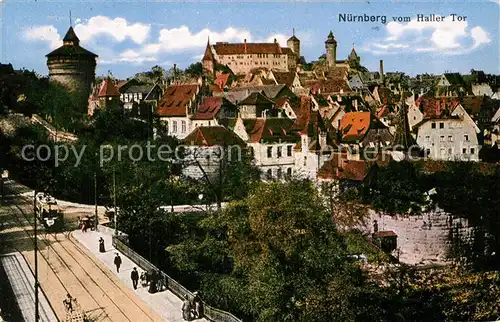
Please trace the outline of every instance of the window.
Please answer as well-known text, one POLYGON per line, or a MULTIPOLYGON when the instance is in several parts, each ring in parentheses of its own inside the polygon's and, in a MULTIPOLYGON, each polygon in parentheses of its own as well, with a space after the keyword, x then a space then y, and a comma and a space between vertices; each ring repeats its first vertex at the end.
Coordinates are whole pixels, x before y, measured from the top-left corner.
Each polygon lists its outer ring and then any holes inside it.
POLYGON ((280 179, 282 178, 282 169, 280 168, 278 168, 277 173, 277 178, 280 179))
POLYGON ((453 136, 448 136, 448 142, 453 142, 453 136))
POLYGON ((445 148, 440 148, 440 155, 443 156, 445 155, 445 150, 446 152, 445 148))
POLYGON ((430 140, 430 136, 426 136, 425 138, 428 143, 430 140))
POLYGON ((287 171, 287 176, 290 177, 292 176, 292 168, 288 168, 287 171))
POLYGON ((272 171, 273 170, 269 169, 267 171, 267 178, 268 180, 272 179, 272 171))
POLYGON ((277 147, 277 156, 278 158, 282 157, 282 147, 277 147))
POLYGON ((138 97, 141 101, 142 97, 142 93, 139 93, 138 96, 138 97))
POLYGON ((304 156, 304 158, 303 165, 306 166, 307 164, 307 156, 304 156))
POLYGON ((172 126, 172 133, 176 133, 177 131, 177 121, 173 121, 172 126))
POLYGON ((268 158, 272 158, 272 147, 268 147, 267 150, 267 156, 268 158))
POLYGON ((186 132, 186 121, 182 121, 181 124, 181 132, 184 133, 186 132))
POLYGON ((440 136, 440 141, 443 142, 445 141, 445 136, 440 136))
POLYGON ((449 155, 453 154, 453 152, 452 148, 449 148, 448 150, 448 154, 451 154, 449 155))
POLYGON ((436 129, 436 123, 432 122, 434 123, 431 123, 431 127, 432 129, 436 129))
POLYGON ((469 139, 468 135, 464 135, 464 139, 465 141, 469 141, 469 139))
POLYGON ((472 147, 470 151, 472 151, 469 153, 474 154, 475 153, 475 149, 473 148, 472 147))
POLYGON ((444 123, 442 122, 440 122, 439 127, 440 129, 444 129, 444 123))
POLYGON ((287 156, 290 156, 288 157, 292 156, 292 145, 288 145, 290 146, 287 146, 287 156))
POLYGON ((465 148, 463 148, 462 152, 464 153, 462 154, 466 154, 467 153, 467 149, 465 148))

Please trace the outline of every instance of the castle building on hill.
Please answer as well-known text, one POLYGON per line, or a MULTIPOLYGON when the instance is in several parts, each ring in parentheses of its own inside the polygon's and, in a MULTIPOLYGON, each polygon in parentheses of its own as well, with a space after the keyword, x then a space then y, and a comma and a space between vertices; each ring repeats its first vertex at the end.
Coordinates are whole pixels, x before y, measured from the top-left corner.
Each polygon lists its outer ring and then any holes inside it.
POLYGON ((47 59, 47 64, 49 71, 49 80, 61 84, 70 92, 79 94, 82 98, 82 112, 87 112, 87 101, 91 91, 91 86, 95 79, 95 72, 97 55, 81 47, 79 39, 71 26, 63 39, 63 45, 46 55, 47 59))
POLYGON ((213 75, 216 65, 224 65, 231 69, 234 74, 248 74, 251 70, 263 68, 262 69, 282 71, 296 71, 298 61, 300 57, 300 41, 294 34, 287 42, 288 47, 281 47, 276 39, 271 43, 250 43, 245 39, 243 43, 238 43, 218 42, 212 46, 208 40, 202 62, 203 68, 206 74, 213 75))

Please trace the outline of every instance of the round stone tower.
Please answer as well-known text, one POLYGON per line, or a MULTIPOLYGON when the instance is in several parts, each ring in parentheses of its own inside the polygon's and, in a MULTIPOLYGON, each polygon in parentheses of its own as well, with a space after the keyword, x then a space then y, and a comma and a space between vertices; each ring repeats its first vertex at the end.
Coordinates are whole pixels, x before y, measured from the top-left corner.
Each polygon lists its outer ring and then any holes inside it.
POLYGON ((297 57, 297 59, 300 59, 300 41, 295 35, 295 30, 293 30, 293 35, 287 41, 287 47, 291 49, 297 57))
POLYGON ((326 54, 326 55, 328 67, 335 67, 336 60, 336 56, 337 42, 334 37, 334 36, 331 30, 325 42, 326 54))
POLYGON ((63 39, 63 45, 46 55, 47 59, 47 64, 49 71, 49 80, 61 84, 70 92, 81 97, 82 108, 82 112, 86 112, 87 106, 87 100, 90 94, 92 84, 95 79, 95 72, 97 55, 79 46, 79 40, 71 26, 63 39))

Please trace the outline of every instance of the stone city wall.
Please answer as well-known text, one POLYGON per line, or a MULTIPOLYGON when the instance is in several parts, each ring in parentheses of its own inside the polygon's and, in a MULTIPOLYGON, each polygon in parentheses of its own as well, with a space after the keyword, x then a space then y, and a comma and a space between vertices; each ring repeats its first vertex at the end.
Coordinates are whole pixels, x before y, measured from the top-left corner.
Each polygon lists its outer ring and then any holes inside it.
POLYGON ((370 235, 373 231, 373 221, 377 220, 379 232, 384 231, 394 231, 397 235, 397 246, 399 250, 399 258, 401 262, 414 265, 419 264, 444 264, 448 261, 447 256, 451 246, 450 233, 458 232, 461 238, 469 238, 472 228, 468 226, 467 220, 460 218, 454 218, 448 213, 441 209, 437 208, 435 210, 419 215, 390 215, 376 212, 372 210, 369 211, 369 218, 361 230, 370 235))

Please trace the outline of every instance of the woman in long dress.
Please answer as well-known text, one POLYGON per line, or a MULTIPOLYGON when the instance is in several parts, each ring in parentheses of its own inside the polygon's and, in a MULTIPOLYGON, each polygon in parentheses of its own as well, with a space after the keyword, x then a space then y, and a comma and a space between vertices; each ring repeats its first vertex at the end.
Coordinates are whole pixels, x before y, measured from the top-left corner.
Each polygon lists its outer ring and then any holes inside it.
POLYGON ((101 237, 99 240, 99 251, 102 253, 106 252, 105 251, 104 239, 101 237))

